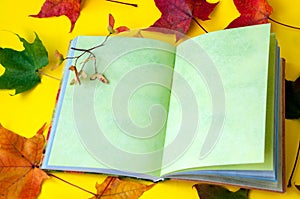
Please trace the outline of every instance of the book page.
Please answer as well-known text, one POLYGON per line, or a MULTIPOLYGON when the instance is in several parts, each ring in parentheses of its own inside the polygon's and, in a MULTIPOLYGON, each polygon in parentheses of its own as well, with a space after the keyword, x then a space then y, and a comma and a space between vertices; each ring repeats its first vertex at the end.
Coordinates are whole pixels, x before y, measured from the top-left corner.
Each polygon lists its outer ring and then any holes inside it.
POLYGON ((184 42, 178 46, 174 73, 167 128, 167 132, 163 166, 163 174, 183 169, 199 167, 260 163, 264 163, 265 145, 266 113, 267 95, 269 49, 270 31, 270 24, 235 29, 219 31, 199 36, 184 42))
MULTIPOLYGON (((97 71, 103 73, 110 84, 103 84, 99 80, 81 79, 81 85, 68 85, 75 76, 67 69, 76 62, 70 60, 67 65, 51 133, 45 161, 46 167, 67 170, 77 170, 103 172, 103 169, 112 169, 132 172, 151 173, 158 175, 161 165, 165 136, 165 131, 173 69, 175 47, 166 43, 149 39, 117 37, 110 37, 103 47, 97 48, 93 52, 96 56, 97 71)), ((72 42, 71 47, 82 49, 87 49, 101 43, 105 37, 85 37, 81 36, 72 42)), ((84 70, 88 75, 95 73, 92 59, 86 63, 84 70)), ((69 57, 78 56, 82 51, 71 50, 69 57)), ((87 58, 87 54, 83 60, 87 58)))
POLYGON ((248 172, 252 174, 257 171, 259 177, 264 177, 269 174, 274 177, 275 173, 274 162, 274 148, 276 151, 278 146, 274 146, 274 135, 276 138, 277 134, 275 128, 276 119, 274 119, 275 111, 278 116, 277 104, 275 103, 276 97, 277 92, 274 92, 279 89, 275 87, 275 82, 280 82, 281 75, 280 77, 278 70, 280 70, 280 58, 281 57, 277 56, 278 52, 278 48, 276 39, 275 34, 271 34, 270 42, 269 65, 268 78, 267 109, 265 145, 265 159, 263 163, 238 164, 234 165, 209 166, 205 167, 198 167, 185 169, 175 172, 176 177, 178 172, 182 175, 186 175, 187 179, 191 175, 203 175, 207 170, 211 173, 215 172, 221 174, 235 173, 235 175, 242 173, 248 172), (242 170, 241 172, 238 170, 242 170))

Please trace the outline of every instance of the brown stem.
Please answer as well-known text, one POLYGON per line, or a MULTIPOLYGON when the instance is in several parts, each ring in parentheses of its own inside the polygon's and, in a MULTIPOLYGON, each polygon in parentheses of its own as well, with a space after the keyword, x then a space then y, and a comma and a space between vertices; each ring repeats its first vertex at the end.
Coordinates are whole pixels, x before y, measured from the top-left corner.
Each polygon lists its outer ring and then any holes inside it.
MULTIPOLYGON (((93 50, 100 47, 104 46, 108 39, 111 35, 113 33, 109 33, 105 38, 103 42, 100 44, 88 49, 84 49, 80 48, 71 47, 72 50, 80 51, 82 52, 81 54, 77 56, 63 58, 66 60, 67 59, 75 59, 75 66, 77 66, 77 62, 79 58, 83 56, 84 54, 88 53, 90 54, 88 58, 93 57, 95 58, 94 64, 95 72, 96 74, 97 72, 96 63, 96 55, 91 51, 93 50)), ((84 63, 81 69, 83 69, 85 67, 85 63, 84 63)), ((79 78, 78 81, 80 84, 79 78)), ((75 72, 76 74, 76 71, 75 72)))
POLYGON ((81 190, 91 194, 97 197, 97 194, 96 194, 81 187, 77 185, 71 183, 55 175, 51 173, 47 173, 49 177, 50 176, 53 177, 65 183, 81 190))
POLYGON ((126 5, 133 6, 134 7, 138 7, 138 5, 136 4, 128 3, 114 0, 105 0, 107 1, 121 4, 126 5))
POLYGON ((87 49, 76 48, 72 47, 71 49, 73 50, 82 51, 84 52, 80 55, 76 57, 68 57, 64 59, 70 58, 68 59, 76 58, 81 56, 85 53, 91 53, 92 55, 91 51, 97 48, 104 46, 108 39, 111 34, 110 32, 105 38, 103 42, 100 44, 91 48, 87 49))
POLYGON ((81 82, 79 76, 78 69, 77 71, 76 64, 75 66, 71 66, 70 69, 72 68, 72 69, 75 73, 76 78, 79 84, 81 84, 81 82))
POLYGON ((206 33, 208 33, 208 32, 198 21, 195 17, 192 17, 192 18, 202 30, 206 33))
POLYGON ((56 77, 55 77, 43 72, 43 71, 38 70, 38 74, 46 76, 54 79, 60 81, 60 79, 56 77))
POLYGON ((97 195, 97 199, 100 199, 108 188, 112 182, 114 178, 111 178, 109 182, 103 190, 101 194, 99 195, 97 195))
POLYGON ((293 168, 292 172, 289 179, 288 184, 287 186, 290 187, 292 186, 292 180, 295 170, 297 166, 297 163, 300 151, 300 141, 299 141, 297 153, 293 168))
POLYGON ((300 27, 293 26, 282 23, 269 17, 268 18, 269 20, 280 25, 290 28, 298 30, 300 30, 300 27))
POLYGON ((111 35, 113 33, 109 33, 105 38, 104 41, 100 44, 89 49, 89 51, 93 50, 99 47, 104 46, 108 39, 111 35))

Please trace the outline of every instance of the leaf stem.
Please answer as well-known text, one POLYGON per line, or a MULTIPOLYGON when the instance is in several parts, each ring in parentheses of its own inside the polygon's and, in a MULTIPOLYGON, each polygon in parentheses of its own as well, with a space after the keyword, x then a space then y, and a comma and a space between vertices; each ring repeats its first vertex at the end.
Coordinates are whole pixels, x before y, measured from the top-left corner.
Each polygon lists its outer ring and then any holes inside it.
POLYGON ((208 32, 198 21, 195 17, 192 17, 193 21, 195 21, 198 26, 206 33, 208 33, 208 32))
POLYGON ((62 80, 58 78, 50 75, 46 73, 45 73, 42 71, 38 70, 38 74, 46 76, 54 79, 59 81, 62 80))
POLYGON ((280 25, 290 28, 298 30, 300 30, 300 27, 293 26, 282 23, 269 17, 268 18, 269 20, 280 25))
POLYGON ((97 194, 94 193, 83 188, 79 186, 69 182, 51 173, 47 173, 49 177, 50 176, 53 177, 65 183, 81 190, 93 195, 97 197, 97 194))
POLYGON ((137 4, 128 3, 114 0, 105 0, 107 1, 121 4, 135 7, 139 7, 138 6, 137 4))
POLYGON ((106 186, 103 190, 101 194, 99 195, 97 195, 97 199, 100 199, 108 188, 114 179, 114 177, 113 178, 112 176, 110 180, 106 186))
POLYGON ((287 187, 291 187, 292 185, 292 180, 295 170, 297 166, 297 162, 299 157, 300 149, 300 141, 299 141, 297 153, 293 168, 292 172, 289 179, 287 187))

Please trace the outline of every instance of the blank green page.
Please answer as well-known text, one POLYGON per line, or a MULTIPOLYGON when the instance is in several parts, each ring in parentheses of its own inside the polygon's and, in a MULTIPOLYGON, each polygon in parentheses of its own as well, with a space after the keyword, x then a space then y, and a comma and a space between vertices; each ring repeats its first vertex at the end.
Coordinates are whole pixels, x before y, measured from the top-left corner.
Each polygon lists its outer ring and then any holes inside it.
POLYGON ((214 32, 196 37, 181 44, 177 47, 172 88, 172 93, 182 89, 183 79, 189 84, 190 94, 182 95, 183 99, 178 100, 177 95, 171 95, 165 148, 171 147, 177 139, 177 147, 181 153, 173 157, 172 150, 165 150, 163 169, 163 174, 178 170, 221 165, 233 165, 255 163, 263 163, 265 151, 266 111, 267 98, 270 32, 270 24, 255 26, 214 32), (189 139, 189 141, 180 139, 180 137, 189 139), (185 101, 184 106, 178 102, 185 101), (184 114, 188 119, 182 119, 184 114))

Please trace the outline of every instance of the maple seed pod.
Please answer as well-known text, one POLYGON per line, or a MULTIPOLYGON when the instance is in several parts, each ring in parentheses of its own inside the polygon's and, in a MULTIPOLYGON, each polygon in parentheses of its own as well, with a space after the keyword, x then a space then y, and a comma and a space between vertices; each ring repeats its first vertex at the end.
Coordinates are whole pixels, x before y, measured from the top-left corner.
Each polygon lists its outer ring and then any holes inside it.
POLYGON ((53 70, 54 70, 60 66, 64 60, 65 59, 63 55, 57 50, 56 49, 54 56, 56 60, 56 64, 50 69, 53 70))
MULTIPOLYGON (((84 79, 85 79, 89 76, 88 75, 84 70, 80 70, 78 73, 78 76, 75 77, 71 80, 70 85, 73 85, 80 81, 79 79, 82 77, 84 79)), ((72 66, 68 69, 76 71, 77 70, 72 67, 74 66, 72 66)), ((75 73, 76 75, 76 72, 75 73)))
POLYGON ((102 82, 106 84, 110 83, 108 81, 103 74, 99 73, 96 73, 94 74, 90 77, 90 80, 93 80, 98 79, 102 82))
POLYGON ((117 33, 119 33, 124 32, 129 30, 129 28, 125 26, 121 26, 115 29, 116 34, 117 33))
POLYGON ((99 80, 104 83, 107 84, 109 83, 107 79, 102 75, 98 77, 99 80))
POLYGON ((115 31, 112 26, 108 26, 107 28, 110 34, 114 34, 115 32, 115 31))
POLYGON ((76 71, 76 67, 73 65, 72 64, 69 68, 69 70, 74 71, 76 71))
POLYGON ((88 75, 84 70, 80 70, 78 74, 80 78, 81 76, 84 80, 85 79, 89 76, 88 75))
POLYGON ((77 83, 77 79, 75 78, 73 78, 70 83, 70 85, 75 85, 77 83))
POLYGON ((72 85, 76 83, 77 81, 80 85, 81 83, 81 82, 79 78, 79 74, 77 70, 76 66, 72 65, 69 67, 69 71, 70 70, 75 72, 76 80, 71 82, 70 84, 72 85))
POLYGON ((115 21, 114 18, 110 13, 109 15, 109 23, 108 28, 107 28, 110 33, 112 34, 116 31, 114 29, 114 25, 115 21))
POLYGON ((57 50, 56 50, 54 55, 60 65, 64 60, 64 56, 57 50))

